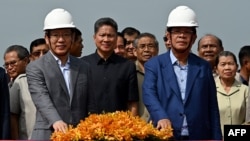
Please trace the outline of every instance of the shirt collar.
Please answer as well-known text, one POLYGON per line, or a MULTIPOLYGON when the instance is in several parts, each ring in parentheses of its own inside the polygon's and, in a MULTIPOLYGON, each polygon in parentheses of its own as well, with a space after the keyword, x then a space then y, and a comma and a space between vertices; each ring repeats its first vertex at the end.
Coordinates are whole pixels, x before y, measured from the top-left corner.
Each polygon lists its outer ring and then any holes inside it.
POLYGON ((176 57, 174 55, 171 49, 170 52, 170 59, 173 66, 175 63, 178 63, 178 61, 176 57))
MULTIPOLYGON (((59 65, 60 66, 62 66, 61 61, 61 60, 50 51, 52 55, 55 59, 56 61, 59 65)), ((70 57, 68 55, 67 63, 66 61, 65 67, 69 67, 70 61, 70 57)))
POLYGON ((115 62, 116 58, 116 54, 113 52, 111 55, 106 61, 102 58, 100 56, 97 52, 97 51, 96 49, 95 56, 97 64, 99 64, 103 62, 115 62))
POLYGON ((141 73, 144 74, 143 70, 139 67, 139 61, 137 59, 135 62, 136 67, 136 71, 141 73))
MULTIPOLYGON (((174 55, 171 49, 170 51, 170 58, 172 65, 176 65, 180 66, 180 65, 177 59, 174 55)), ((187 67, 188 65, 188 61, 187 64, 184 66, 181 67, 187 67)))

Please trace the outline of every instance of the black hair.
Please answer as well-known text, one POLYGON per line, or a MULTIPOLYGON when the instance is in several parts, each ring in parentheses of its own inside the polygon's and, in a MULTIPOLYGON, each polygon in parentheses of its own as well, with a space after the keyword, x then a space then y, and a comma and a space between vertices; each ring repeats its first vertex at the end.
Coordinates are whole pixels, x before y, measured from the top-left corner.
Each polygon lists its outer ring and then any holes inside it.
POLYGON ((127 40, 126 40, 121 32, 117 32, 118 37, 121 37, 123 40, 124 45, 126 45, 127 40))
POLYGON ((108 25, 115 29, 116 33, 118 29, 118 25, 117 24, 112 18, 108 17, 103 17, 105 18, 101 18, 96 21, 94 25, 94 32, 97 33, 100 27, 102 27, 104 25, 108 25))
POLYGON ((234 61, 235 61, 236 65, 237 64, 237 60, 236 57, 232 52, 228 51, 224 51, 220 52, 216 57, 215 62, 216 67, 219 63, 219 61, 220 57, 224 56, 228 57, 226 56, 232 56, 234 61))
POLYGON ((241 48, 238 55, 239 61, 241 66, 245 65, 244 64, 245 57, 246 59, 247 57, 250 58, 250 45, 246 45, 242 47, 241 48))
POLYGON ((130 35, 134 35, 135 34, 140 35, 140 31, 133 27, 127 27, 123 29, 122 32, 121 32, 124 37, 125 34, 130 35))
POLYGON ((75 42, 77 40, 79 36, 82 36, 82 32, 77 28, 75 28, 75 42))
POLYGON ((20 45, 12 45, 10 46, 6 49, 6 50, 4 54, 4 58, 6 54, 13 51, 17 52, 18 58, 21 60, 27 57, 28 59, 29 57, 29 51, 27 50, 28 49, 20 45))
POLYGON ((138 40, 144 37, 148 37, 153 39, 154 41, 155 46, 158 50, 159 48, 159 43, 156 38, 155 35, 151 34, 152 33, 144 32, 146 33, 141 33, 134 41, 133 43, 135 48, 136 46, 137 48, 138 40))
POLYGON ((30 44, 30 53, 32 53, 34 47, 41 45, 46 44, 46 42, 44 38, 40 38, 33 40, 30 44))

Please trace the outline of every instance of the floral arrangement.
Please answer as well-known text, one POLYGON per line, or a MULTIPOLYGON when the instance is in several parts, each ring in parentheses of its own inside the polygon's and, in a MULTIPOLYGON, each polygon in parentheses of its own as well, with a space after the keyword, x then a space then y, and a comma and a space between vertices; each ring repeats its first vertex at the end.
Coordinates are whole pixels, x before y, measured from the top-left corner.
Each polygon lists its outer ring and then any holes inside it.
POLYGON ((166 129, 158 130, 154 128, 152 122, 148 123, 141 119, 137 116, 132 116, 131 112, 127 112, 117 111, 117 112, 101 114, 92 114, 84 120, 80 121, 76 128, 70 127, 66 133, 60 132, 54 132, 51 137, 51 140, 56 141, 70 141, 87 140, 91 141, 92 140, 98 141, 113 140, 123 140, 127 141, 140 140, 148 140, 153 141, 151 140, 168 141, 173 135, 171 126, 166 129))

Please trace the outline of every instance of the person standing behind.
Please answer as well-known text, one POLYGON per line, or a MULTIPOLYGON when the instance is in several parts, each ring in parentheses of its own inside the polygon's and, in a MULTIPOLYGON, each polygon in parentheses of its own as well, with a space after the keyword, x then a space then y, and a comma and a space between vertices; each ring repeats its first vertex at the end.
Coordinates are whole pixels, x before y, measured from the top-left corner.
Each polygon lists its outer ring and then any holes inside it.
POLYGON ((24 47, 20 45, 13 45, 9 47, 5 51, 4 55, 4 59, 5 63, 4 66, 7 71, 11 77, 13 82, 13 83, 9 89, 10 93, 10 100, 11 122, 11 139, 18 139, 25 140, 30 139, 34 124, 35 120, 35 116, 36 110, 28 89, 27 79, 25 73, 26 66, 28 65, 29 61, 29 55, 30 57, 28 50, 24 47), (14 77, 12 74, 12 70, 19 70, 14 77), (13 64, 10 63, 13 62, 17 62, 13 64))
MULTIPOLYGON (((247 124, 250 125, 250 93, 247 99, 248 101, 246 108, 246 120, 244 121, 247 121, 243 124, 247 124)), ((248 90, 250 91, 250 86, 248 86, 248 90)))
POLYGON ((171 48, 171 43, 169 39, 167 37, 167 33, 168 33, 166 29, 165 33, 165 37, 164 35, 163 38, 164 44, 167 50, 170 50, 171 48))
POLYGON ((232 52, 227 51, 223 51, 218 54, 215 61, 216 69, 218 76, 215 80, 217 89, 217 95, 220 114, 220 118, 221 126, 222 133, 224 133, 224 125, 239 125, 245 123, 246 112, 246 108, 249 101, 248 100, 249 92, 248 87, 235 79, 235 77, 237 70, 238 66, 237 64, 237 60, 235 56, 232 52))
POLYGON ((197 37, 196 28, 198 25, 195 12, 187 6, 178 6, 170 12, 168 19, 167 25, 168 34, 167 38, 171 41, 171 50, 165 53, 152 58, 144 64, 145 74, 143 84, 143 101, 149 112, 152 120, 157 129, 168 128, 170 125, 173 129, 174 136, 176 140, 221 140, 222 136, 220 126, 220 119, 216 94, 216 88, 211 68, 208 62, 202 59, 191 52, 190 51, 197 37))
POLYGON ((5 64, 3 66, 6 70, 7 73, 9 77, 9 84, 8 82, 9 87, 9 89, 12 85, 14 81, 18 76, 20 74, 26 73, 25 72, 25 68, 28 62, 29 62, 29 58, 25 58, 27 57, 25 55, 29 55, 29 51, 27 54, 24 53, 26 53, 27 49, 19 45, 13 45, 13 47, 11 47, 11 49, 5 51, 4 56, 4 60, 5 64), (22 52, 22 56, 19 54, 21 54, 21 50, 22 52))
POLYGON ((11 131, 10 126, 10 113, 9 96, 9 91, 8 87, 7 76, 4 69, 0 67, 0 100, 0 133, 0 140, 7 140, 11 139, 10 135, 11 131))
POLYGON ((199 57, 203 58, 204 59, 209 62, 211 67, 213 71, 213 74, 214 78, 217 76, 215 68, 215 59, 218 54, 222 51, 224 50, 223 43, 222 45, 222 40, 218 37, 212 34, 207 34, 200 38, 200 40, 198 42, 198 49, 197 47, 199 57))
POLYGON ((82 43, 83 42, 82 35, 81 31, 77 28, 75 30, 75 36, 73 45, 70 50, 70 55, 77 57, 81 57, 83 47, 84 47, 82 43))
POLYGON ((49 140, 52 133, 57 131, 66 132, 69 124, 74 127, 83 119, 88 116, 88 107, 92 99, 91 85, 89 85, 89 77, 90 71, 87 63, 73 56, 69 55, 70 49, 73 45, 74 39, 75 26, 71 14, 63 8, 56 8, 49 12, 45 18, 44 23, 45 39, 47 44, 49 45, 50 51, 41 58, 31 62, 26 69, 27 79, 31 96, 37 110, 35 124, 31 139, 34 140, 49 140))
POLYGON ((157 55, 158 55, 159 49, 159 44, 156 38, 153 34, 149 33, 142 33, 135 39, 134 44, 135 50, 134 48, 134 53, 137 58, 137 59, 135 62, 136 66, 138 83, 139 97, 139 101, 138 112, 140 117, 147 122, 149 121, 149 114, 142 100, 142 84, 144 77, 144 65, 148 60, 157 55))
POLYGON ((117 42, 116 46, 114 50, 115 54, 119 55, 125 58, 126 58, 126 52, 125 48, 126 40, 120 32, 118 32, 117 35, 117 42))
POLYGON ((240 64, 241 67, 238 74, 237 72, 235 77, 236 79, 237 80, 248 86, 249 85, 250 69, 250 46, 248 45, 246 45, 241 48, 239 52, 238 57, 240 64))
POLYGON ((113 19, 108 17, 104 17, 97 20, 94 25, 94 33, 93 37, 97 48, 95 53, 83 57, 82 59, 86 61, 90 64, 92 72, 92 81, 91 85, 95 86, 94 93, 91 95, 94 95, 96 104, 96 113, 110 112, 121 111, 131 111, 133 115, 137 115, 138 105, 138 92, 136 70, 135 63, 114 53, 114 49, 116 45, 117 39, 117 33, 118 25, 113 19))
POLYGON ((34 40, 33 40, 30 45, 30 61, 31 61, 35 60, 39 58, 45 54, 49 51, 49 48, 44 38, 39 38, 34 40))
POLYGON ((126 51, 126 58, 133 61, 136 61, 137 58, 135 57, 133 52, 134 48, 133 43, 135 39, 139 34, 140 36, 140 31, 136 29, 133 27, 127 27, 123 29, 121 33, 122 33, 123 37, 126 39, 126 43, 125 47, 126 51))
MULTIPOLYGON (((247 80, 248 71, 249 59, 249 50, 250 46, 248 45, 244 46, 243 46, 240 51, 239 54, 239 58, 241 66, 240 72, 240 74, 242 70, 242 76, 247 80)), ((250 124, 250 95, 249 93, 247 106, 246 113, 246 124, 250 124)), ((238 72, 236 75, 236 80, 240 81, 238 80, 240 80, 240 76, 238 72)), ((248 82, 248 88, 250 92, 250 86, 249 84, 250 78, 248 82)))

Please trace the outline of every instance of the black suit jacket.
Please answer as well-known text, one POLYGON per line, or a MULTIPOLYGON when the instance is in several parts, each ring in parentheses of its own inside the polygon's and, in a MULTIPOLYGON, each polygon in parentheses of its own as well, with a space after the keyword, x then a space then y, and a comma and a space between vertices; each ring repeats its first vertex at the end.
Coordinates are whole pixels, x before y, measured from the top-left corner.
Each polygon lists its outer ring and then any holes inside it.
POLYGON ((9 91, 8 87, 7 76, 4 69, 2 68, 0 68, 0 140, 5 139, 10 139, 10 113, 9 96, 9 91))

